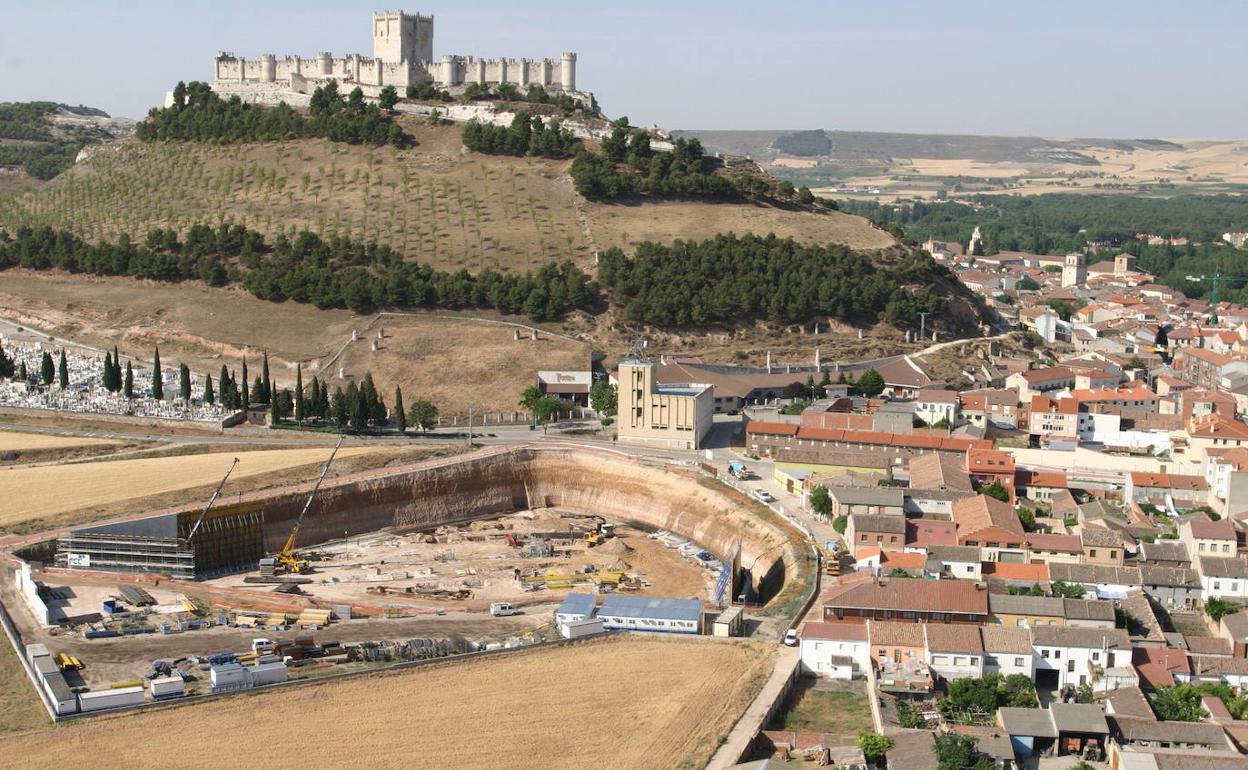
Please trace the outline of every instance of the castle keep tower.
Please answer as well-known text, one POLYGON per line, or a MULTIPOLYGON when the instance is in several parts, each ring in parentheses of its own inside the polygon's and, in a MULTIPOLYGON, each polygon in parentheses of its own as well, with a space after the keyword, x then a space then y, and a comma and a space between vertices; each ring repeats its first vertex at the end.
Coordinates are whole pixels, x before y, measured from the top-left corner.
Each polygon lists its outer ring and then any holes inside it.
POLYGON ((387 63, 398 63, 404 61, 410 63, 433 62, 433 29, 434 17, 400 12, 383 11, 373 13, 373 26, 374 58, 387 63))

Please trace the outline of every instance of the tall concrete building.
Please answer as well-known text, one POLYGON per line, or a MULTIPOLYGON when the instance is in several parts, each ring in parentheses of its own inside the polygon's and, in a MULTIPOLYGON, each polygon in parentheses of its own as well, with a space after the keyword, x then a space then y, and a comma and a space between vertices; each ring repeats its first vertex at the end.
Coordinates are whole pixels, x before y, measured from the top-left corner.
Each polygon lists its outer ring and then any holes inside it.
POLYGON ((630 359, 622 362, 619 368, 618 419, 618 438, 619 442, 677 449, 696 449, 701 446, 713 423, 714 401, 711 385, 703 383, 681 383, 657 384, 655 376, 655 366, 652 362, 630 359))

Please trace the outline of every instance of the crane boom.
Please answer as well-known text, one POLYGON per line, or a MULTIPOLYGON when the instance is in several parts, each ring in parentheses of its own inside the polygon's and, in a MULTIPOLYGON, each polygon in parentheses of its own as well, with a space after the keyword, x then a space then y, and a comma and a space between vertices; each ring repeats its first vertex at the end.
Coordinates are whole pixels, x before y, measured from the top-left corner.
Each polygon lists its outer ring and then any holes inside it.
POLYGON ((221 481, 217 486, 198 518, 191 530, 187 538, 187 544, 191 542, 210 509, 215 502, 233 470, 239 462, 239 458, 235 457, 230 465, 221 481))
POLYGON ((344 436, 340 436, 338 441, 326 462, 297 519, 295 525, 287 539, 279 556, 284 560, 294 559, 294 546, 300 527, 333 460, 342 443, 344 436))

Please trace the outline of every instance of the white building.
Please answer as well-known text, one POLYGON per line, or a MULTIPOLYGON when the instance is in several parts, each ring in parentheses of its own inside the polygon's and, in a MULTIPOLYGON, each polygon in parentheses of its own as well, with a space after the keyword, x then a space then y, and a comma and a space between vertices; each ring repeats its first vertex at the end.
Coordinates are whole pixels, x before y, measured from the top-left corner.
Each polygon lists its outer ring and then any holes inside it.
POLYGON ((703 633, 703 601, 695 599, 680 599, 610 594, 604 600, 597 613, 607 630, 621 630, 697 634, 703 633))
POLYGON ((931 426, 943 420, 951 427, 956 425, 958 421, 959 395, 956 391, 944 390, 932 390, 924 389, 917 393, 914 416, 931 426))
POLYGON ((803 672, 816 675, 845 680, 864 675, 871 664, 870 643, 868 637, 868 625, 864 623, 838 622, 812 622, 803 625, 800 635, 800 658, 803 672))
POLYGON ((1056 626, 1036 626, 1031 629, 1033 647, 1037 654, 1035 661, 1037 682, 1045 672, 1056 672, 1056 685, 1060 688, 1068 686, 1075 687, 1090 683, 1095 690, 1103 690, 1106 669, 1130 667, 1132 654, 1130 639, 1126 629, 1083 628, 1056 626))
POLYGON ((957 679, 981 677, 984 672, 984 653, 980 627, 970 624, 924 623, 924 628, 927 662, 931 669, 942 678, 949 681, 957 679))
POLYGON ((983 642, 984 654, 983 670, 985 674, 996 673, 1005 676, 1019 674, 1034 678, 1034 651, 1029 630, 1025 628, 1014 628, 996 625, 986 625, 980 629, 983 642))
POLYGON ((1205 597, 1215 597, 1225 599, 1240 599, 1248 597, 1248 564, 1240 557, 1225 558, 1206 556, 1197 556, 1195 562, 1205 597))

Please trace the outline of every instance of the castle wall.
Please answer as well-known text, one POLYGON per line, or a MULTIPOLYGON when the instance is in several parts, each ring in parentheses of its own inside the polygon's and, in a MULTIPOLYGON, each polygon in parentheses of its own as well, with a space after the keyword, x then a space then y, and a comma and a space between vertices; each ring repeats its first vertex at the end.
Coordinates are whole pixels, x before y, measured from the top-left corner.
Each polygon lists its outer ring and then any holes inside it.
MULTIPOLYGON (((511 83, 523 89, 531 85, 540 85, 550 90, 575 90, 564 87, 564 68, 558 59, 480 59, 475 57, 445 56, 439 61, 428 64, 428 72, 433 81, 446 88, 461 86, 473 83, 492 85, 511 83)), ((572 76, 574 83, 574 65, 573 61, 572 76)))

